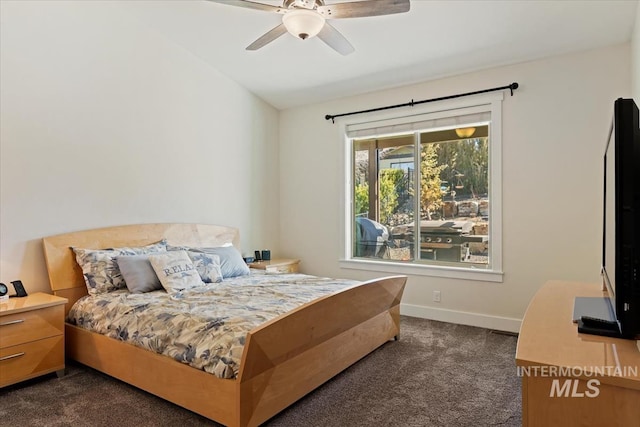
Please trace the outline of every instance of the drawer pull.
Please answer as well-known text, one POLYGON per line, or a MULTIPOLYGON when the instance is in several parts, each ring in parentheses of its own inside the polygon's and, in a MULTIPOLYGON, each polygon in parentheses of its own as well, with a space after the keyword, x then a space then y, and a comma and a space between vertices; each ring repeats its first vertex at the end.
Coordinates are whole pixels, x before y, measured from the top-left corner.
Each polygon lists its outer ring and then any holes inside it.
POLYGON ((23 352, 19 352, 21 353, 18 353, 2 357, 1 359, 0 357, 0 361, 3 361, 19 357, 23 356, 26 354, 23 352))
POLYGON ((5 326, 13 324, 16 324, 24 322, 24 320, 23 319, 19 319, 17 320, 10 321, 8 322, 0 323, 0 326, 5 326))

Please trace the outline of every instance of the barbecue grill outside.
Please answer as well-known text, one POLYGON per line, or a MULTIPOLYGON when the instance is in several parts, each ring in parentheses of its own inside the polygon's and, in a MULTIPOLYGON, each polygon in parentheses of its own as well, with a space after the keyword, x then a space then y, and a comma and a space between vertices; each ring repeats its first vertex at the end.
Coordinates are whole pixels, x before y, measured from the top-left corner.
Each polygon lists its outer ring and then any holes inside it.
MULTIPOLYGON (((467 261, 470 257, 469 242, 484 242, 488 241, 488 236, 484 235, 471 235, 474 224, 472 221, 446 221, 424 220, 420 222, 420 258, 439 261, 456 262, 467 261)), ((414 236, 414 223, 404 225, 397 226, 392 229, 390 234, 393 240, 405 240, 410 242, 413 248, 414 236)))

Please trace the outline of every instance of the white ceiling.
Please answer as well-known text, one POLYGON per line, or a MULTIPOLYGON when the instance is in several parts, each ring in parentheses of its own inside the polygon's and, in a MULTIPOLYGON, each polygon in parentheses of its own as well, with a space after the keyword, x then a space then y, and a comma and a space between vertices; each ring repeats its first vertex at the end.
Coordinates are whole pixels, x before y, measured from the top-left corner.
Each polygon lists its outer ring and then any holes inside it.
MULTIPOLYGON (((475 70, 626 42, 631 38, 639 0, 606 1, 542 0, 511 1, 476 0, 442 1, 412 0, 410 13, 375 17, 333 20, 329 21, 355 46, 355 53, 343 57, 315 38, 303 41, 286 34, 260 50, 246 52, 245 47, 282 21, 278 14, 196 0, 162 1, 128 1, 120 4, 125 11, 173 42, 183 47, 277 108, 282 109, 453 75, 475 70)), ((280 1, 265 1, 270 4, 281 5, 280 1)), ((327 4, 339 2, 327 0, 327 4)))

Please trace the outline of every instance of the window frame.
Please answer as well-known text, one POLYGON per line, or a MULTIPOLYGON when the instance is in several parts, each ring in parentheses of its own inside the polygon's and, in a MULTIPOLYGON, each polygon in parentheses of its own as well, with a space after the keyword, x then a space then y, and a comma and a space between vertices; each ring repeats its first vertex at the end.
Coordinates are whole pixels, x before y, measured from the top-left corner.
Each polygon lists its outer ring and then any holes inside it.
POLYGON ((341 196, 341 228, 343 239, 342 256, 339 261, 340 268, 384 272, 388 273, 463 279, 492 282, 503 282, 502 257, 502 103, 505 95, 500 92, 413 106, 410 110, 381 112, 364 117, 350 117, 340 121, 339 130, 343 143, 342 157, 344 185, 341 196), (348 135, 349 128, 374 128, 378 125, 388 127, 397 124, 401 126, 428 120, 464 115, 466 111, 485 111, 491 113, 489 152, 489 163, 490 225, 489 230, 491 267, 481 268, 475 265, 464 266, 442 265, 422 263, 401 263, 380 259, 354 258, 352 253, 353 243, 354 192, 353 169, 354 165, 352 140, 356 138, 348 135))

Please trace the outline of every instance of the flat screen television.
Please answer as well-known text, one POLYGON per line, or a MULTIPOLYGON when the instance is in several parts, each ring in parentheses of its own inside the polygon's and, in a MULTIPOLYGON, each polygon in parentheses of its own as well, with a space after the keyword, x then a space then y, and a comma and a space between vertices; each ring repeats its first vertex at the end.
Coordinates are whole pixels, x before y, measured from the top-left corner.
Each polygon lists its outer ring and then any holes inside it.
POLYGON ((602 278, 608 294, 613 319, 608 324, 583 318, 579 325, 579 331, 632 339, 640 336, 640 139, 639 110, 633 99, 620 99, 615 100, 613 118, 604 154, 604 174, 602 266, 602 278))

